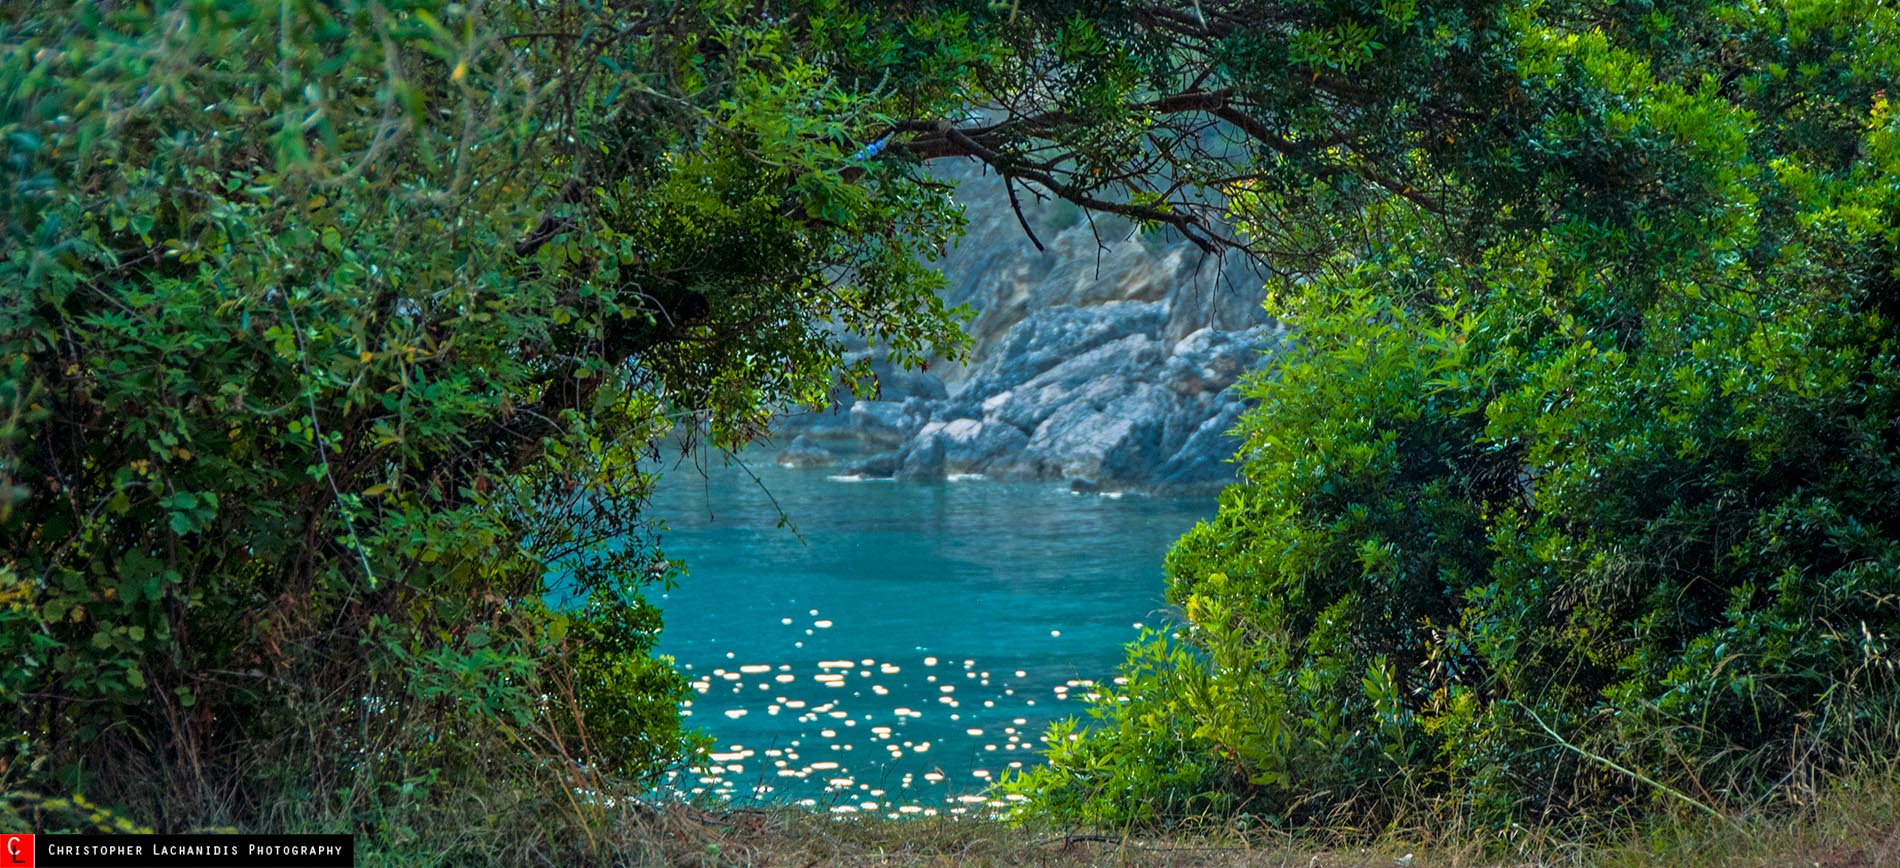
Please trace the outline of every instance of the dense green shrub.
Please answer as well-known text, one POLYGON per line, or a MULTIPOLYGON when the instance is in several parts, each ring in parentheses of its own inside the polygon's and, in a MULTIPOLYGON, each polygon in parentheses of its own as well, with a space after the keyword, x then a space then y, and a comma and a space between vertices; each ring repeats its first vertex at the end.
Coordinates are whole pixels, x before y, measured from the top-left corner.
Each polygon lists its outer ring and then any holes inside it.
POLYGON ((1270 309, 1296 326, 1294 347, 1251 386, 1260 402, 1240 426, 1245 481, 1223 494, 1219 515, 1182 538, 1168 559, 1169 591, 1187 623, 1132 648, 1125 690, 1101 703, 1079 738, 1059 727, 1051 765, 1012 782, 1045 812, 1112 824, 1242 811, 1284 822, 1378 823, 1420 800, 1450 800, 1489 823, 1566 820, 1580 810, 1677 798, 1738 805, 1869 744, 1898 745, 1894 659, 1900 603, 1900 124, 1882 88, 1900 79, 1899 24, 1891 7, 1851 3, 1680 3, 1631 19, 1562 4, 1485 7, 1485 25, 1439 35, 1490 43, 1432 91, 1507 74, 1492 112, 1408 143, 1414 163, 1442 179, 1435 209, 1370 188, 1313 181, 1251 186, 1234 207, 1258 236, 1324 252, 1324 264, 1274 286, 1270 309), (1286 209, 1306 203, 1312 219, 1289 226, 1286 209))
MULTIPOLYGON (((534 810, 581 810, 576 792, 639 788, 690 748, 676 713, 683 680, 651 652, 659 621, 640 589, 667 576, 640 511, 659 439, 686 420, 727 448, 753 437, 774 407, 826 396, 841 376, 838 328, 890 344, 900 361, 955 351, 961 339, 922 262, 958 225, 946 195, 903 165, 851 165, 848 154, 880 132, 885 94, 850 89, 821 60, 898 44, 865 35, 865 16, 760 20, 746 3, 464 4, 425 2, 0 4, 0 675, 0 789, 85 794, 164 830, 221 822, 254 827, 354 826, 399 849, 432 817, 460 844, 567 852, 584 842, 554 825, 535 833, 534 810)), ((906 91, 908 107, 935 105, 921 84, 906 91)))

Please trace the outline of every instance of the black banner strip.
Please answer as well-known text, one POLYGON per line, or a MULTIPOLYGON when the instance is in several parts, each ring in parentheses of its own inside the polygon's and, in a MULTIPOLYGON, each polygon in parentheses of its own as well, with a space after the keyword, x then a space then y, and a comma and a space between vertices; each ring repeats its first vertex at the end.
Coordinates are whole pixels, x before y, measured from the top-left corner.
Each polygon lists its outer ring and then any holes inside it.
POLYGON ((191 834, 173 835, 42 834, 34 836, 35 868, 354 868, 354 841, 350 835, 191 834))

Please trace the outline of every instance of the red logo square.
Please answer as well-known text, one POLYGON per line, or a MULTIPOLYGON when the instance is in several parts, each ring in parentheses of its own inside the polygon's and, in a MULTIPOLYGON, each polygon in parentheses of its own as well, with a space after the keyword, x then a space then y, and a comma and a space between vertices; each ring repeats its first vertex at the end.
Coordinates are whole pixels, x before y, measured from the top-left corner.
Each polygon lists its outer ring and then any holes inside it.
POLYGON ((35 836, 31 834, 9 834, 0 836, 0 868, 32 868, 35 863, 35 836))

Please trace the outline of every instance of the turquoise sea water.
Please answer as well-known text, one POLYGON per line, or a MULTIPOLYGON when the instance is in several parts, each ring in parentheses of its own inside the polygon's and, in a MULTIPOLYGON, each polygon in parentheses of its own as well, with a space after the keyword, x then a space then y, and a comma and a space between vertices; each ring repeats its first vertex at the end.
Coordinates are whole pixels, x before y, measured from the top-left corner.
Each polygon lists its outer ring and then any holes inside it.
POLYGON ((1065 486, 966 479, 934 484, 855 480, 760 462, 748 465, 758 480, 738 467, 675 470, 659 492, 652 512, 668 521, 662 549, 690 571, 678 587, 658 600, 667 621, 661 647, 695 683, 687 722, 713 736, 716 751, 711 766, 673 781, 680 790, 741 800, 808 802, 840 812, 929 813, 981 810, 985 788, 1012 768, 1035 763, 1049 721, 1084 714, 1083 697, 1115 676, 1124 643, 1163 619, 1161 560, 1172 540, 1215 509, 1213 500, 1069 493, 1065 486))

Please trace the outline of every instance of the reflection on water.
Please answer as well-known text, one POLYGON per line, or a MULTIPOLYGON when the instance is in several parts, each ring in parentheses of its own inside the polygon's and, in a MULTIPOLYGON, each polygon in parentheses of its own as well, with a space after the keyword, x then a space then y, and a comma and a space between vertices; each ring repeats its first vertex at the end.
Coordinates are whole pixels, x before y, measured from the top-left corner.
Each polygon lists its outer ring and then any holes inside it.
POLYGON ((1037 762, 1043 732, 1051 720, 1080 714, 1098 679, 1112 677, 1124 643, 1162 613, 1161 558, 1174 539, 1215 508, 1211 498, 1183 499, 1070 493, 1060 485, 994 482, 970 477, 937 484, 861 480, 782 468, 754 461, 759 483, 738 467, 675 470, 653 505, 669 524, 662 547, 691 570, 677 589, 658 600, 667 621, 660 651, 674 656, 698 693, 684 711, 717 745, 709 766, 673 782, 693 794, 803 802, 841 812, 959 813, 986 802, 983 790, 1007 771, 1037 762), (798 531, 778 526, 783 515, 798 531))

